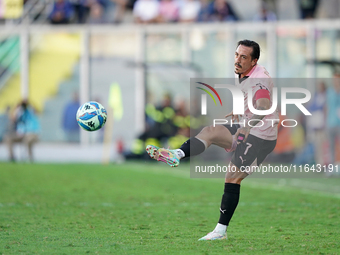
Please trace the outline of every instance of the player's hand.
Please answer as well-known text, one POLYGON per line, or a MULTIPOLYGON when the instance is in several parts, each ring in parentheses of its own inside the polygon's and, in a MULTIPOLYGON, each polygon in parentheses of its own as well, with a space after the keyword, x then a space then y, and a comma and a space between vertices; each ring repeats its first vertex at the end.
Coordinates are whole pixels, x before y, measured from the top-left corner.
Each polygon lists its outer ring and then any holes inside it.
POLYGON ((234 138, 237 142, 237 144, 240 144, 242 142, 244 143, 247 139, 250 132, 250 127, 242 127, 238 129, 234 136, 234 138))
POLYGON ((225 115, 225 118, 231 117, 232 119, 232 121, 237 122, 239 122, 239 116, 238 115, 234 115, 232 110, 229 114, 225 115))

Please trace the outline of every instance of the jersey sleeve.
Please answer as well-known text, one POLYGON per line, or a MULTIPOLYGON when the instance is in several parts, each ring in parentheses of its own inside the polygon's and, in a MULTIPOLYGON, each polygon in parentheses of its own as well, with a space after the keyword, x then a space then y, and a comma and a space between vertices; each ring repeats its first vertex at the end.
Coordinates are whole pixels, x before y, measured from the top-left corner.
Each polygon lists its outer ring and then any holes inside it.
POLYGON ((259 91, 258 89, 255 95, 255 100, 261 99, 262 98, 266 98, 270 100, 270 94, 268 90, 264 89, 260 89, 259 91))

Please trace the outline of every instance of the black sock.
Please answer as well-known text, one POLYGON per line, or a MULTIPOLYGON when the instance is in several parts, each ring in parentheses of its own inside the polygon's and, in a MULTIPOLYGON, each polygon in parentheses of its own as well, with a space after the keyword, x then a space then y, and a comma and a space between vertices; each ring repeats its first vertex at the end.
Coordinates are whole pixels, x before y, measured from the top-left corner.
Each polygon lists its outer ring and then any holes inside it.
POLYGON ((200 141, 200 140, 194 137, 192 138, 191 138, 184 143, 182 145, 180 148, 185 154, 185 158, 192 156, 194 156, 200 154, 205 151, 205 147, 204 143, 200 141))
POLYGON ((240 193, 240 186, 239 184, 229 183, 225 183, 224 193, 222 197, 221 205, 220 210, 220 218, 218 223, 229 226, 228 225, 238 204, 240 193))

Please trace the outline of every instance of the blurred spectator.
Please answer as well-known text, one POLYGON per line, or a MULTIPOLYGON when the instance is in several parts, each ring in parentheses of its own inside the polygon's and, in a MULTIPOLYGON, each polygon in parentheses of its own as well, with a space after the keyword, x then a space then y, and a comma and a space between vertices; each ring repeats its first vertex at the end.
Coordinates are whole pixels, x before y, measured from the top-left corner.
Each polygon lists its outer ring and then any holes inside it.
POLYGON ((228 2, 228 0, 215 0, 210 4, 210 8, 209 19, 211 21, 237 21, 238 19, 238 17, 235 12, 231 5, 228 2))
POLYGON ((183 99, 179 99, 175 104, 175 115, 172 120, 174 124, 177 128, 177 131, 173 136, 168 139, 168 146, 173 147, 173 146, 177 147, 179 146, 189 139, 190 135, 190 115, 187 109, 187 102, 183 99))
POLYGON ((70 23, 71 19, 73 15, 73 7, 69 1, 70 0, 55 0, 55 2, 53 4, 52 10, 50 14, 49 15, 49 19, 52 24, 66 24, 70 23))
MULTIPOLYGON (((126 15, 126 10, 129 9, 129 0, 112 0, 115 4, 114 19, 114 23, 118 24, 122 22, 124 18, 125 13, 126 15)), ((133 0, 133 3, 131 9, 132 11, 133 7, 135 0, 133 0)))
POLYGON ((197 0, 183 0, 182 5, 181 3, 179 15, 180 22, 195 22, 198 18, 200 11, 201 5, 199 1, 197 0))
POLYGON ((137 0, 133 8, 133 13, 135 20, 136 23, 154 23, 159 21, 159 2, 156 0, 137 0))
POLYGON ((300 15, 302 19, 310 19, 315 18, 315 15, 319 0, 299 0, 300 15))
POLYGON ((104 11, 104 7, 98 2, 96 2, 91 5, 90 10, 88 23, 93 24, 100 24, 105 22, 104 11))
POLYGON ((177 133, 190 137, 190 114, 187 108, 187 101, 183 99, 179 99, 176 103, 175 108, 175 115, 173 119, 173 121, 174 125, 178 127, 177 133))
POLYGON ((331 159, 330 157, 331 162, 329 163, 335 163, 336 159, 336 144, 339 140, 340 138, 340 74, 335 74, 333 78, 333 86, 327 89, 327 95, 326 105, 327 109, 327 124, 329 140, 331 159))
POLYGON ((150 111, 150 117, 154 120, 155 124, 145 133, 140 137, 145 140, 147 138, 152 137, 157 139, 160 141, 164 139, 166 139, 175 134, 177 130, 172 121, 172 119, 175 115, 175 112, 173 108, 172 102, 172 98, 170 94, 164 94, 163 97, 161 104, 152 111, 150 111))
POLYGON ((11 119, 12 125, 13 123, 14 130, 8 133, 5 137, 5 142, 7 143, 9 151, 10 161, 15 161, 14 153, 13 148, 14 143, 21 142, 25 144, 28 149, 28 153, 30 162, 33 162, 33 144, 38 141, 38 133, 40 129, 40 125, 36 115, 32 107, 29 105, 27 100, 23 100, 16 108, 13 115, 11 119))
POLYGON ((209 0, 200 0, 200 12, 199 10, 197 21, 200 22, 208 22, 212 7, 211 8, 211 4, 209 0))
POLYGON ((332 19, 338 19, 340 16, 340 1, 338 0, 321 0, 318 5, 317 15, 319 18, 332 19))
POLYGON ((143 156, 145 153, 145 144, 151 141, 157 145, 161 146, 163 144, 171 137, 177 133, 178 127, 174 124, 173 120, 175 116, 175 111, 172 104, 172 98, 170 94, 164 94, 160 105, 155 108, 152 104, 148 104, 146 108, 146 112, 148 120, 148 124, 145 131, 134 141, 131 152, 125 154, 126 158, 134 158, 143 156))
POLYGON ((0 142, 3 141, 6 134, 9 133, 10 129, 10 107, 8 106, 3 114, 0 115, 0 142))
POLYGON ((174 22, 178 21, 179 15, 179 7, 177 3, 173 0, 161 0, 160 3, 159 9, 160 19, 161 22, 174 22))
POLYGON ((90 18, 91 16, 91 11, 94 12, 92 13, 93 17, 97 17, 94 19, 92 19, 92 23, 113 23, 115 19, 114 15, 115 15, 116 4, 114 0, 89 0, 93 2, 91 5, 90 12, 90 18), (99 11, 101 14, 101 18, 99 18, 99 11), (94 8, 92 11, 92 6, 94 8))
POLYGON ((269 10, 267 5, 264 1, 261 5, 260 11, 255 15, 253 20, 256 21, 275 21, 277 20, 276 15, 275 13, 269 10))
POLYGON ((306 118, 307 123, 306 128, 307 126, 307 139, 313 144, 314 148, 314 157, 315 163, 323 165, 326 163, 324 159, 324 143, 326 140, 325 126, 326 116, 326 86, 323 82, 318 84, 316 93, 312 98, 312 100, 309 105, 308 109, 312 115, 306 118))
POLYGON ((124 21, 124 19, 129 12, 132 12, 135 4, 136 0, 110 0, 116 4, 115 6, 114 19, 114 23, 118 24, 124 21))
POLYGON ((63 112, 62 123, 63 129, 66 136, 66 138, 68 142, 75 142, 75 143, 80 141, 80 137, 79 132, 80 131, 79 126, 76 120, 76 114, 80 105, 79 101, 79 97, 77 93, 74 93, 72 101, 71 101, 67 104, 66 105, 63 112))
POLYGON ((87 0, 69 0, 73 8, 75 16, 75 22, 81 24, 85 23, 89 14, 90 6, 87 2, 87 0))

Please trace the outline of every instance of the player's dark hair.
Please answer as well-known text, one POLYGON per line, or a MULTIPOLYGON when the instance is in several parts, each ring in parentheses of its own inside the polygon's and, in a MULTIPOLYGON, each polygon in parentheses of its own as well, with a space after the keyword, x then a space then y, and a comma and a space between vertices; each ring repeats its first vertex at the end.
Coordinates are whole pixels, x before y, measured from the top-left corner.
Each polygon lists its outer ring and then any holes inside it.
POLYGON ((247 46, 247 47, 251 47, 253 50, 251 54, 252 60, 257 59, 259 59, 260 55, 260 48, 259 44, 254 41, 248 40, 244 39, 246 40, 242 40, 238 42, 237 47, 240 45, 247 46))

